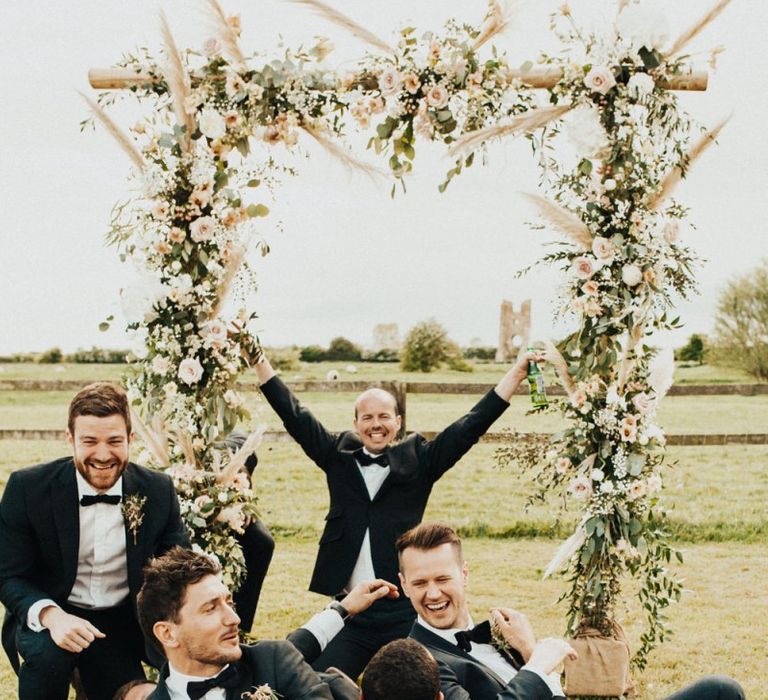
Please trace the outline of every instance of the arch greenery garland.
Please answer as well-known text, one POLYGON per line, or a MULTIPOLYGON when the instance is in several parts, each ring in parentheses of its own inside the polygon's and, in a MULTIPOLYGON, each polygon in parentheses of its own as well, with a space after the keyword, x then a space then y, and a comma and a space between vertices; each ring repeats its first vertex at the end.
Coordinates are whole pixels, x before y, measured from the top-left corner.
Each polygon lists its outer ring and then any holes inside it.
POLYGON ((665 637, 664 609, 681 595, 681 584, 667 568, 672 558, 683 559, 665 539, 663 510, 659 506, 665 438, 655 419, 656 408, 671 380, 643 340, 652 331, 678 325, 669 315, 674 299, 693 290, 696 255, 678 236, 687 211, 669 196, 694 159, 714 140, 720 127, 695 138, 697 129, 666 85, 692 72, 683 48, 728 2, 724 0, 668 48, 658 20, 639 5, 620 1, 616 22, 601 35, 582 32, 565 4, 550 19, 564 50, 542 59, 551 84, 544 105, 520 76, 532 67, 516 70, 488 41, 506 25, 501 6, 492 1, 480 29, 450 21, 440 34, 404 28, 393 48, 315 0, 303 0, 375 47, 349 75, 337 76, 322 67, 328 42, 266 61, 240 52, 238 17, 226 17, 216 0, 207 1, 219 31, 198 51, 179 51, 163 18, 164 59, 156 62, 145 50, 119 64, 140 101, 151 105, 150 116, 125 133, 104 112, 117 96, 105 91, 90 106, 133 161, 134 196, 115 207, 109 240, 144 273, 144 283, 123 299, 128 325, 136 341, 136 362, 127 382, 132 400, 146 420, 138 422, 151 462, 173 474, 195 543, 220 557, 232 586, 244 576, 242 554, 233 535, 256 513, 254 495, 240 468, 261 437, 257 430, 234 456, 218 445, 238 423, 250 420, 235 383, 260 347, 248 324, 256 314, 227 308, 224 301, 253 285, 245 255, 249 245, 268 253, 267 243, 256 236, 254 224, 269 211, 262 201, 282 176, 296 174, 279 165, 269 150, 277 144, 296 149, 307 135, 347 163, 369 170, 339 143, 352 128, 371 133, 368 147, 386 160, 396 188, 413 168, 420 140, 442 141, 456 159, 440 186, 441 192, 491 139, 521 133, 531 140, 541 171, 543 195, 530 195, 561 240, 540 262, 563 268, 562 310, 574 317, 579 329, 549 353, 568 396, 560 405, 570 427, 551 438, 516 442, 499 450, 499 462, 515 461, 535 471, 540 496, 561 492, 583 515, 572 537, 563 545, 547 571, 567 569, 568 632, 586 624, 609 632, 625 574, 640 579, 639 597, 648 619, 634 662, 642 668, 651 649, 665 637), (553 158, 550 144, 570 131, 576 156, 569 163, 553 158))

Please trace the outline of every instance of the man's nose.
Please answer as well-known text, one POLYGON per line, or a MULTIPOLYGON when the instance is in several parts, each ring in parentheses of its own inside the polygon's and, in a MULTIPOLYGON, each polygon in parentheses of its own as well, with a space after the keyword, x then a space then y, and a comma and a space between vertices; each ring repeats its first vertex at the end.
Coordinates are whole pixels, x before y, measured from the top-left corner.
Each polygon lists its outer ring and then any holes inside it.
POLYGON ((96 461, 100 461, 107 462, 112 459, 112 455, 109 446, 105 443, 100 443, 95 446, 92 454, 92 458, 96 461))
POLYGON ((232 605, 226 604, 224 610, 225 608, 225 613, 226 625, 239 625, 240 621, 240 618, 237 614, 232 605))
POLYGON ((435 583, 431 583, 427 585, 426 596, 431 599, 436 599, 440 597, 441 593, 439 587, 435 583))

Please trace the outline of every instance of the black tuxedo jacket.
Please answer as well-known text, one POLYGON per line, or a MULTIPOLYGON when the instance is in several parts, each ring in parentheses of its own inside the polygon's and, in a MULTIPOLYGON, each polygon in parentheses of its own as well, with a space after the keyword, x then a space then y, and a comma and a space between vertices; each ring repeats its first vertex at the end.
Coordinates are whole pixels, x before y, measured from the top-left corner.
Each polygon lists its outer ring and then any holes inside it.
POLYGON ((438 662, 442 691, 446 700, 550 700, 554 697, 545 682, 536 674, 526 670, 520 670, 507 685, 491 670, 455 645, 448 642, 416 622, 413 627, 409 636, 426 647, 438 662))
MULTIPOLYGON (((236 688, 228 689, 226 695, 227 700, 240 700, 243 693, 253 691, 256 687, 266 684, 283 700, 334 700, 330 688, 312 669, 305 661, 297 649, 288 641, 259 641, 252 645, 241 645, 242 658, 234 664, 239 672, 239 682, 236 688)), ((167 663, 161 671, 159 682, 155 691, 149 696, 148 700, 169 700, 170 696, 165 682, 168 676, 168 668, 167 663)))
MULTIPOLYGON (((49 598, 61 604, 66 601, 73 587, 77 572, 79 541, 79 509, 75 467, 71 457, 14 471, 9 478, 0 504, 0 599, 7 610, 3 628, 3 645, 15 669, 19 666, 13 637, 15 623, 25 624, 29 607, 39 599, 49 598)), ((143 507, 144 519, 136 534, 136 544, 126 522, 126 552, 128 581, 130 596, 135 608, 135 598, 142 584, 142 568, 148 560, 175 545, 189 546, 189 537, 180 517, 178 500, 171 480, 167 475, 130 463, 123 473, 123 496, 135 494, 147 496, 143 507)))
POLYGON ((372 501, 352 453, 362 445, 355 432, 331 433, 302 405, 278 377, 274 377, 261 386, 262 393, 281 419, 287 431, 297 441, 309 458, 325 472, 330 496, 330 505, 309 589, 327 595, 337 595, 348 582, 361 548, 366 529, 370 530, 371 550, 376 576, 396 583, 398 568, 394 543, 401 534, 421 521, 433 484, 472 447, 509 405, 493 391, 488 392, 466 415, 453 423, 430 442, 418 434, 412 434, 402 441, 387 448, 390 473, 372 501))

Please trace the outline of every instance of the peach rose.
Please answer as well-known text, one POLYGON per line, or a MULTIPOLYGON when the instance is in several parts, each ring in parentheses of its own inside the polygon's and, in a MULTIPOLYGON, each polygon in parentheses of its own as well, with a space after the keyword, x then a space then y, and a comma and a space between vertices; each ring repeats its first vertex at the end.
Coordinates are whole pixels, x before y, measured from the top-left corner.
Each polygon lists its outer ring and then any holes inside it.
POLYGON ((448 102, 448 92, 444 86, 440 85, 435 85, 427 91, 426 100, 428 105, 433 108, 439 109, 445 106, 448 102))
POLYGON ((596 271, 594 263, 586 256, 581 256, 573 260, 572 265, 572 270, 577 278, 585 280, 589 279, 594 273, 596 271))

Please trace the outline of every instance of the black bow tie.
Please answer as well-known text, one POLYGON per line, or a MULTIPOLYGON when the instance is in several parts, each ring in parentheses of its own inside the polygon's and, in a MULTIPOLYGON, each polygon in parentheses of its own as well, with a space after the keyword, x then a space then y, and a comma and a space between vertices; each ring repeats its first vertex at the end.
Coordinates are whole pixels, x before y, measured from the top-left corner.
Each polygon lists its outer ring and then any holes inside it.
POLYGON ((122 496, 118 495, 96 494, 98 495, 83 495, 80 500, 80 505, 85 506, 89 506, 98 503, 104 503, 112 505, 120 504, 122 496))
POLYGON ((506 649, 500 648, 492 634, 490 621, 486 620, 470 630, 455 632, 456 645, 463 651, 467 653, 471 652, 471 646, 472 642, 480 644, 491 644, 510 665, 518 671, 525 663, 523 657, 516 649, 512 648, 506 649))
POLYGON ((187 684, 187 694, 191 700, 199 700, 210 690, 215 688, 230 689, 237 687, 239 676, 237 669, 234 665, 229 665, 217 675, 215 677, 201 681, 189 681, 187 684))
POLYGON ((361 449, 356 450, 354 454, 355 458, 361 467, 366 467, 374 464, 381 466, 388 466, 389 462, 387 454, 383 453, 376 455, 369 455, 361 449))

